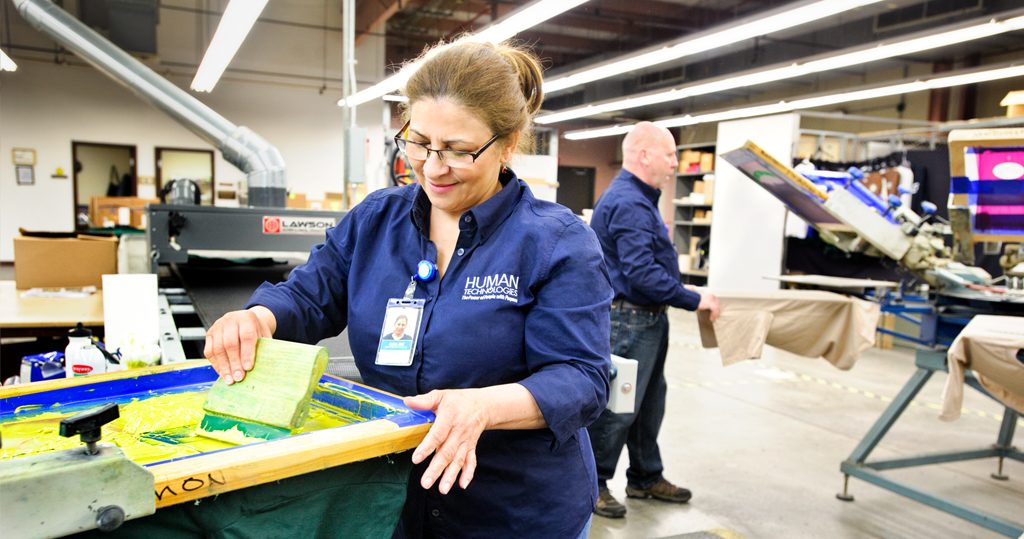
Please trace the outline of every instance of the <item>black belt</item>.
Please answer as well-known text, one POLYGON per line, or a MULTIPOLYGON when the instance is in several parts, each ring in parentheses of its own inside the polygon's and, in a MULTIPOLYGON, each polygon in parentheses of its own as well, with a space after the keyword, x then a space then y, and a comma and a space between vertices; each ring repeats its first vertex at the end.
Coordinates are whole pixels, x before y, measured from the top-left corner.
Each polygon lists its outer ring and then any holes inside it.
POLYGON ((643 311, 658 314, 665 313, 668 308, 664 305, 640 305, 629 302, 621 298, 613 299, 612 307, 618 309, 630 309, 643 311))

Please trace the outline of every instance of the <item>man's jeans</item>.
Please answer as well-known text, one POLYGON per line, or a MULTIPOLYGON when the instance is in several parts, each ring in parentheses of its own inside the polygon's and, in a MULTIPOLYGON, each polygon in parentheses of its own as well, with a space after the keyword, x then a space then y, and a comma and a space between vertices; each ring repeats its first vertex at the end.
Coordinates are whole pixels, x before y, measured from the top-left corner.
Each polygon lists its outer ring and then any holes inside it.
POLYGON ((663 374, 668 345, 668 322, 666 314, 634 309, 613 307, 611 311, 611 350, 613 354, 638 361, 635 413, 629 414, 615 414, 606 409, 588 430, 595 454, 599 484, 603 487, 613 476, 624 444, 629 448, 629 467, 626 473, 628 485, 646 489, 660 479, 663 469, 657 438, 664 415, 667 385, 663 374))

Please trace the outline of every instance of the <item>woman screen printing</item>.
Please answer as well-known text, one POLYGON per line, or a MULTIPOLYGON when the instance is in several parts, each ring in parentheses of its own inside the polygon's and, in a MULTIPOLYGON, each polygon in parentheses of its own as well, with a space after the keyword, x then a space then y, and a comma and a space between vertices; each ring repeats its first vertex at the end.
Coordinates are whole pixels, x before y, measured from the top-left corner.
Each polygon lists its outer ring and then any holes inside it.
POLYGON ((538 200, 507 165, 516 147, 526 142, 531 118, 542 102, 540 66, 532 55, 514 47, 464 42, 441 50, 412 75, 406 87, 408 121, 395 138, 416 171, 418 184, 375 192, 353 209, 311 254, 308 262, 279 285, 264 284, 254 294, 247 309, 226 314, 207 333, 206 355, 222 377, 239 382, 252 367, 254 342, 260 336, 314 343, 347 327, 357 366, 366 384, 405 396, 409 408, 434 411, 438 419, 410 459, 415 465, 397 535, 574 537, 586 534, 597 491, 593 454, 584 428, 598 416, 607 401, 609 358, 609 307, 612 295, 594 233, 565 208, 538 200), (384 355, 384 333, 394 336, 395 312, 404 309, 416 312, 404 329, 415 345, 390 347, 384 355))

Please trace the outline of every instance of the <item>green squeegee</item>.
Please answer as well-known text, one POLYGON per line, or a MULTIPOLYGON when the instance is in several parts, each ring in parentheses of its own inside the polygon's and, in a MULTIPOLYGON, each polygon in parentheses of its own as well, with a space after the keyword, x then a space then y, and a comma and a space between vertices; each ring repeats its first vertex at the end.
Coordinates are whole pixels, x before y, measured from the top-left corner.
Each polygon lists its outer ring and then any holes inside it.
POLYGON ((215 382, 203 407, 205 413, 195 434, 235 444, 241 444, 284 437, 301 428, 308 415, 313 392, 327 366, 328 354, 326 348, 261 337, 257 342, 254 367, 242 381, 229 385, 220 378, 215 382))

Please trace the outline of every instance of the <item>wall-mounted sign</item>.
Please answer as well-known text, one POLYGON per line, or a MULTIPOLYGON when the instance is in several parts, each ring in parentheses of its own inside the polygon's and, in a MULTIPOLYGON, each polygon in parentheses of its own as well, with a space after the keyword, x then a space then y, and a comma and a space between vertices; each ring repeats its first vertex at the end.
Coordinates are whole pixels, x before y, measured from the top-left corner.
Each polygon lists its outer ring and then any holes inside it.
POLYGON ((29 165, 16 165, 16 177, 18 185, 34 185, 34 167, 29 165))
POLYGON ((36 153, 34 149, 24 148, 12 148, 12 160, 15 165, 25 165, 32 166, 36 164, 36 153))

